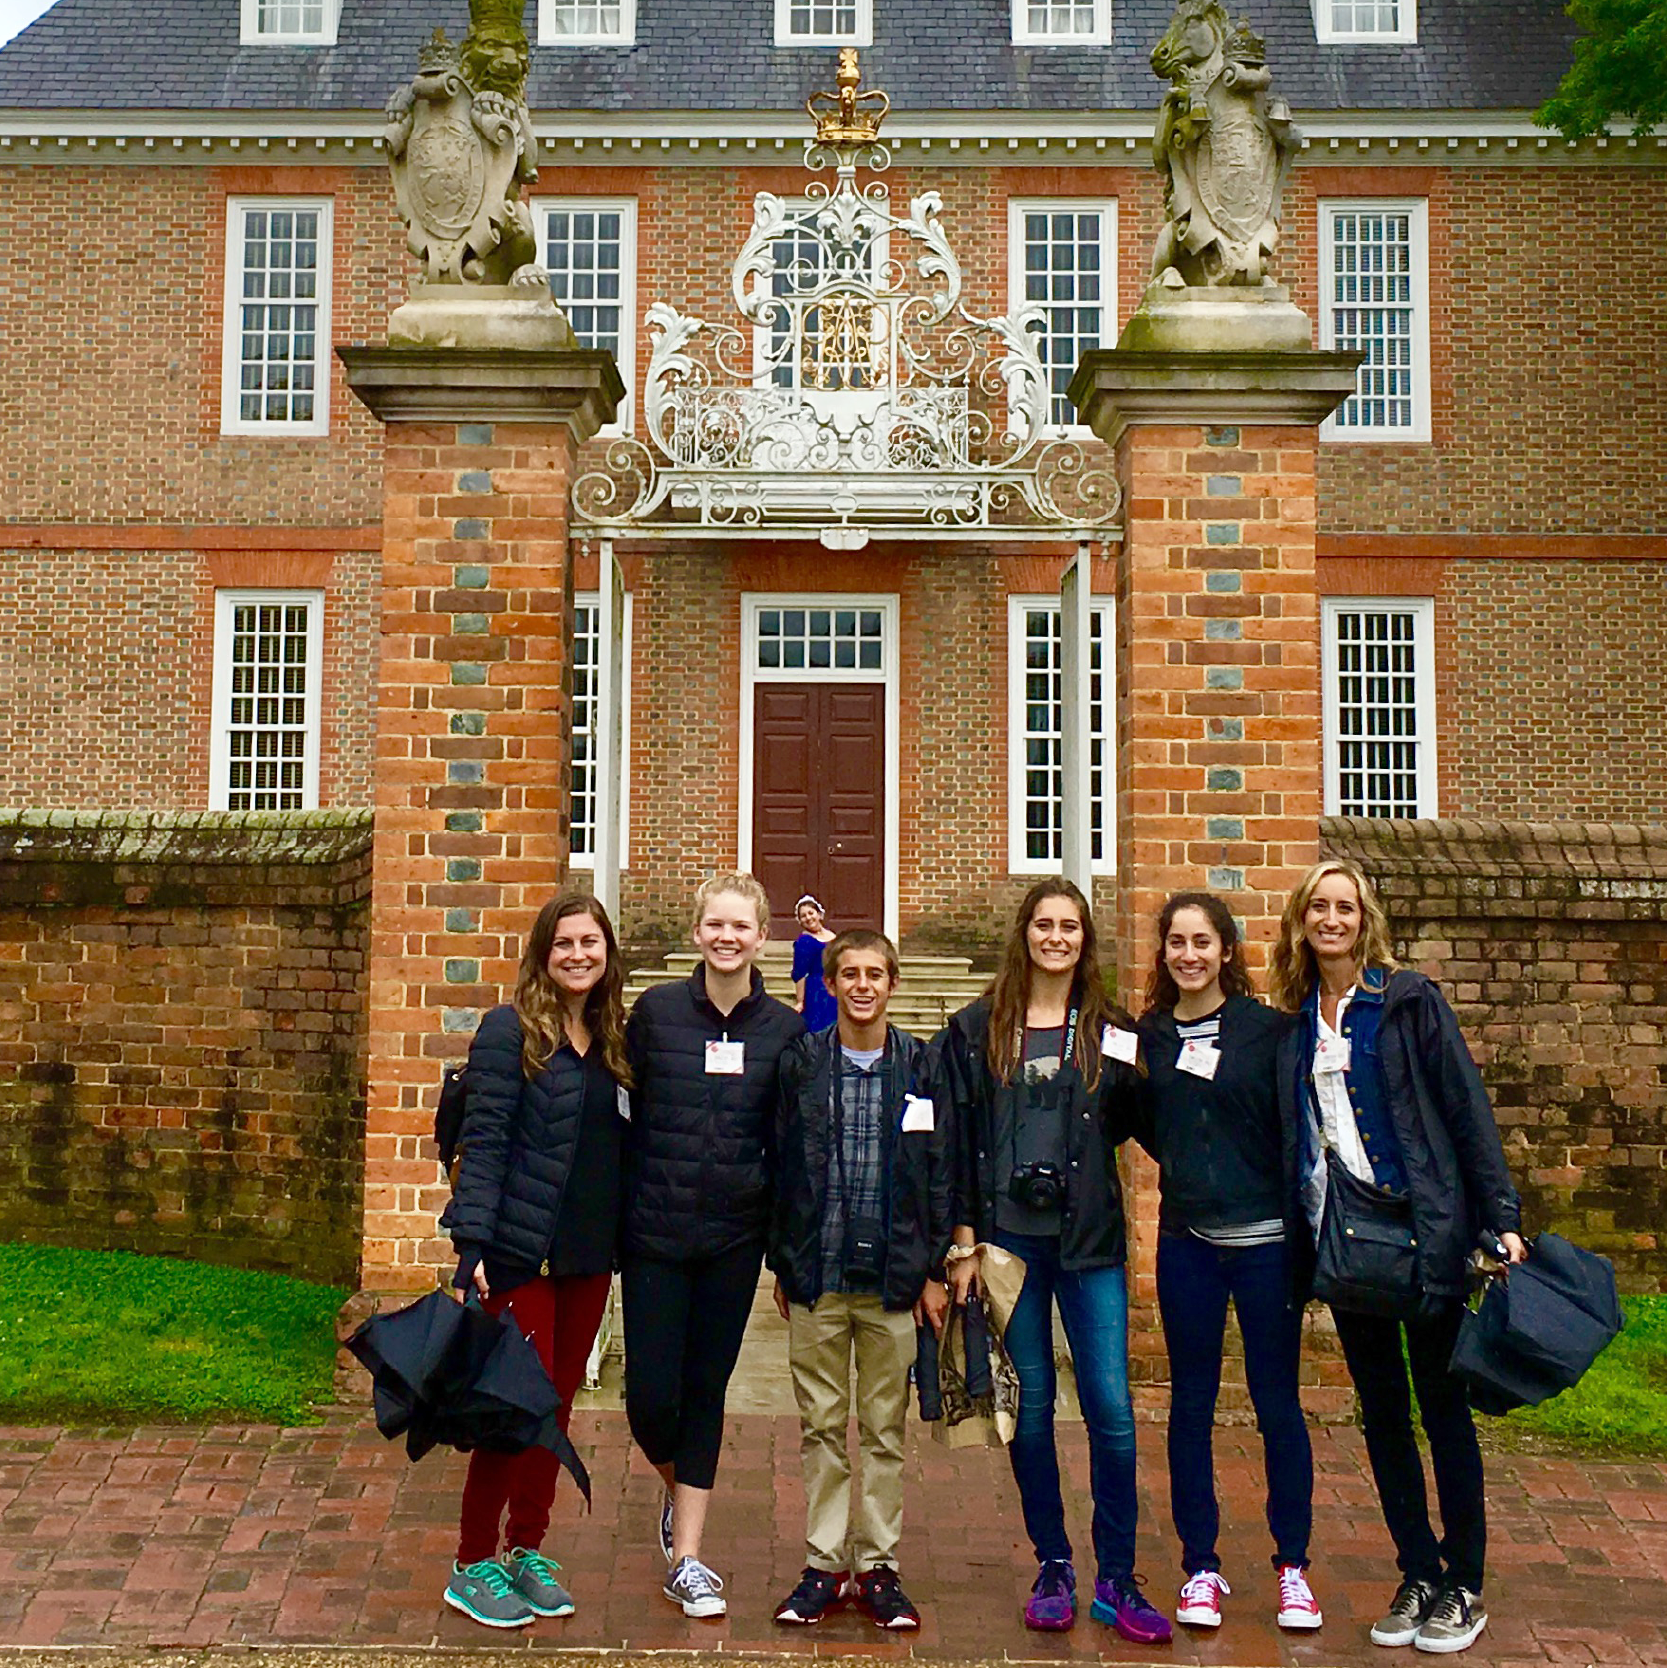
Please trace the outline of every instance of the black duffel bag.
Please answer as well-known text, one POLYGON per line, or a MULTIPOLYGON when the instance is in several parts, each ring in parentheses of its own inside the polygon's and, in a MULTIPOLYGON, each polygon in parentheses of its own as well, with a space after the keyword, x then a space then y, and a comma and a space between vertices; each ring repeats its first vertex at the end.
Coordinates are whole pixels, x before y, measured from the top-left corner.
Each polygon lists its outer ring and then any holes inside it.
POLYGON ((1327 1184, 1325 1204, 1316 1240, 1316 1262, 1313 1285, 1315 1296, 1341 1310, 1403 1320, 1417 1314, 1421 1297, 1417 1274, 1417 1241, 1409 1199, 1353 1176, 1329 1145, 1325 1149, 1327 1184))

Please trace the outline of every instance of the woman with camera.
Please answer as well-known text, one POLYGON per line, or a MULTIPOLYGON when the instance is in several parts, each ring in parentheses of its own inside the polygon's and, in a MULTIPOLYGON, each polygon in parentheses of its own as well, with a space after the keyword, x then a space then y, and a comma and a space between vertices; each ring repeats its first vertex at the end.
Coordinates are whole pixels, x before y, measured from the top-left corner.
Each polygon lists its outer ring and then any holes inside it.
POLYGON ((978 1001, 954 1016, 938 1043, 940 1062, 935 1096, 951 1108, 954 1133, 952 1282, 958 1303, 978 1290, 978 1242, 991 1242, 1023 1259, 1026 1278, 1003 1339, 1020 1382, 1020 1403, 1010 1457, 1039 1570, 1024 1614, 1027 1627, 1059 1631, 1073 1626, 1077 1608, 1072 1546, 1067 1534, 1054 1432, 1055 1374, 1051 1317, 1056 1298, 1072 1352, 1089 1441, 1096 1576, 1091 1614, 1137 1644, 1169 1640, 1170 1622, 1148 1603, 1133 1572, 1137 1510, 1134 1424, 1127 1369, 1126 1242, 1115 1147, 1130 1133, 1136 1082, 1134 1025, 1105 996, 1089 904, 1076 885, 1058 876, 1032 885, 1020 905, 995 981, 978 1001))
POLYGON ((1312 1512, 1312 1450, 1298 1394, 1302 1306, 1292 1274, 1290 1248, 1301 1232, 1293 1163, 1287 1164, 1278 1099, 1277 1052, 1290 1021, 1255 999, 1232 914, 1213 894, 1188 892, 1170 897, 1158 920, 1158 948, 1140 1031, 1146 1067, 1139 1138, 1159 1164, 1161 1195, 1157 1260, 1158 1299, 1171 1372, 1171 1404, 1167 1439, 1172 1509, 1185 1573, 1176 1615, 1184 1625, 1217 1628, 1228 1592, 1217 1549, 1219 1518, 1213 1473, 1212 1433, 1222 1368, 1226 1312, 1231 1299, 1242 1335, 1246 1377, 1263 1442, 1269 1524, 1278 1579, 1277 1623, 1288 1630, 1316 1630, 1323 1618, 1306 1579, 1312 1512))

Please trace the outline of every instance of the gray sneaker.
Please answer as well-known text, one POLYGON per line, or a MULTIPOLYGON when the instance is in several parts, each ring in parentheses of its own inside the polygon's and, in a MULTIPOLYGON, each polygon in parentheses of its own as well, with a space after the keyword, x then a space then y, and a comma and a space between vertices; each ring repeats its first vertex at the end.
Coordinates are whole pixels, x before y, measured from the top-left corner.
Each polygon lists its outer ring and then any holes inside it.
POLYGON ((536 1613, 513 1585, 510 1575, 497 1560, 486 1559, 466 1567, 455 1564, 443 1595, 446 1603, 484 1626, 502 1629, 518 1628, 533 1623, 536 1613))
POLYGON ((503 1562, 515 1589, 536 1615, 543 1617, 565 1617, 574 1614, 575 1605, 571 1596, 554 1576, 561 1566, 534 1550, 517 1548, 510 1552, 503 1562))
POLYGON ((1434 1606, 1438 1595, 1438 1588, 1434 1583, 1408 1578, 1402 1581, 1385 1616, 1370 1629, 1372 1643, 1382 1646, 1397 1647, 1412 1643, 1434 1606))
POLYGON ((1480 1595, 1450 1581, 1444 1585, 1430 1613, 1416 1633, 1413 1643, 1418 1650, 1431 1653, 1454 1653, 1468 1648, 1486 1626, 1487 1611, 1480 1595))
POLYGON ((658 1535, 659 1548, 668 1567, 673 1563, 674 1497, 672 1491, 668 1490, 664 1494, 659 1518, 658 1535))
POLYGON ((723 1582, 715 1573, 691 1556, 685 1556, 668 1576, 663 1589, 665 1596, 673 1602, 680 1604, 685 1615, 694 1618, 707 1618, 725 1615, 727 1606, 722 1594, 723 1582))

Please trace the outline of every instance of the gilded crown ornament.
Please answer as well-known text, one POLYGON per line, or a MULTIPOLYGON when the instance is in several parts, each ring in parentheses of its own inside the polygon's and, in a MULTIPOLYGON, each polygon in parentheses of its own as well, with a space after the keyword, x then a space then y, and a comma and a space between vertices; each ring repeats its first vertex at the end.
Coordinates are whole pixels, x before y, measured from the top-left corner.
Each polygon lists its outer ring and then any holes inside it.
POLYGON ((816 124, 817 143, 834 149, 855 148, 876 143, 880 127, 890 108, 889 96, 877 89, 859 91, 861 76, 857 48, 844 46, 840 51, 835 79, 837 91, 813 93, 806 102, 806 110, 816 124))

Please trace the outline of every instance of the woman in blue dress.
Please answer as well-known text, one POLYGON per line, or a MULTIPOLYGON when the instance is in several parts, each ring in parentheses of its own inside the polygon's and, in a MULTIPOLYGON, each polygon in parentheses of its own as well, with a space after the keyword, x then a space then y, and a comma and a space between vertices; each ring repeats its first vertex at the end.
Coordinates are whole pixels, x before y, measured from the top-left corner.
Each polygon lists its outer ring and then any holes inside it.
POLYGON ((803 1017, 807 1031, 816 1033, 834 1024, 837 1018, 837 1006, 823 979, 823 956, 825 947, 836 935, 825 926, 825 909, 813 895, 806 894, 797 901, 795 912, 801 931, 794 941, 792 971, 796 1007, 803 1017))

